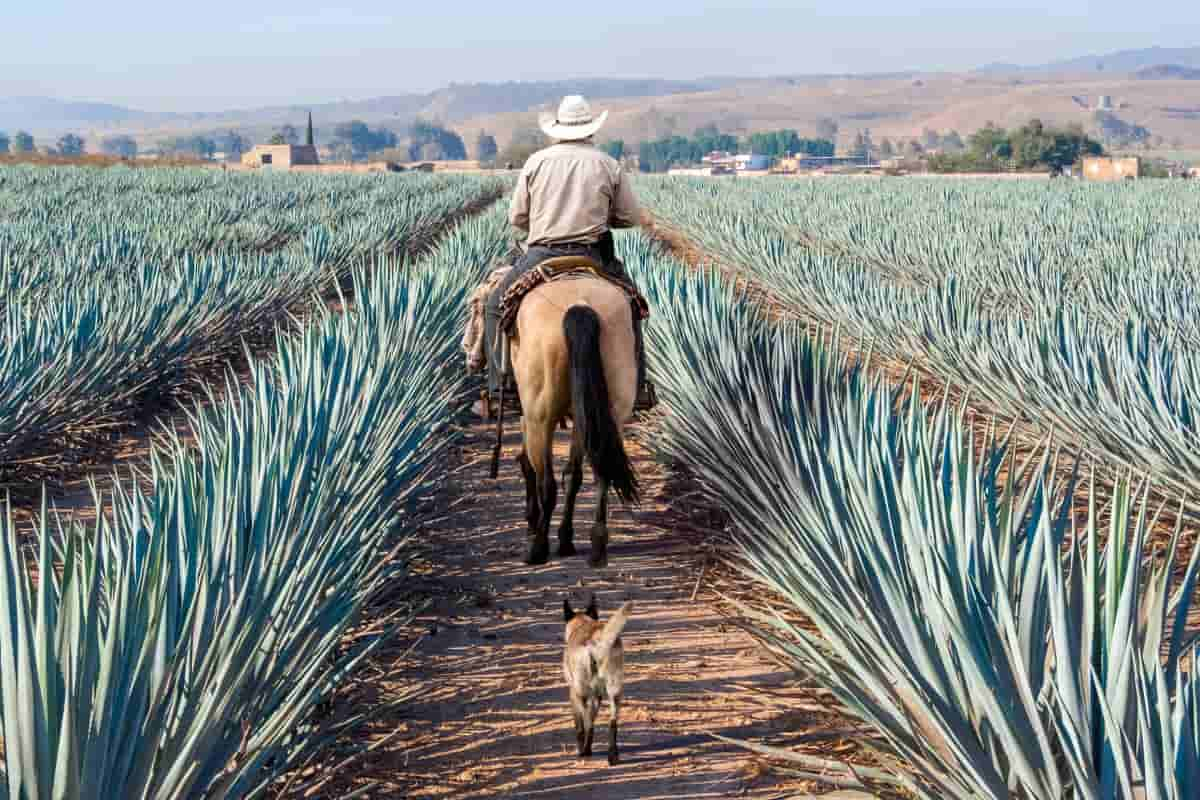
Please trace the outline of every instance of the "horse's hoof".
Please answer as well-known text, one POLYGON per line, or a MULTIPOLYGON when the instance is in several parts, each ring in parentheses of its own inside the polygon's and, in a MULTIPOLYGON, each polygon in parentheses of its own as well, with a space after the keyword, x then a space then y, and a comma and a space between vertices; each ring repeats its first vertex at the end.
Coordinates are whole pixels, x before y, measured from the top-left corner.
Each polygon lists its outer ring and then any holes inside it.
POLYGON ((589 557, 588 563, 590 567, 597 569, 608 567, 608 560, 606 554, 601 554, 603 555, 589 557))
POLYGON ((608 764, 613 767, 619 763, 619 753, 615 750, 610 750, 608 753, 608 764))
POLYGON ((577 551, 572 539, 560 537, 559 541, 558 554, 559 557, 569 557, 577 555, 577 551))
POLYGON ((528 565, 542 565, 547 563, 549 559, 549 544, 541 541, 532 543, 526 557, 525 562, 528 565))

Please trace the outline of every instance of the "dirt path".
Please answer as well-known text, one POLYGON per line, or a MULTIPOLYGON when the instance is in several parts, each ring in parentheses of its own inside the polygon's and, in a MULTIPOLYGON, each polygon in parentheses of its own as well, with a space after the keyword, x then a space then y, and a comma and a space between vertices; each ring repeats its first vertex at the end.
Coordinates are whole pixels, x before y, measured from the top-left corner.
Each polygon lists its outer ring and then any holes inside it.
MULTIPOLYGON (((587 567, 587 526, 594 504, 586 481, 577 517, 579 556, 540 567, 524 566, 523 486, 512 459, 519 441, 510 436, 499 481, 487 480, 488 430, 477 424, 467 431, 462 464, 436 501, 439 518, 420 532, 424 578, 405 590, 430 596, 435 604, 366 669, 350 691, 336 701, 343 714, 383 709, 382 715, 342 743, 373 746, 309 796, 343 797, 372 783, 380 784, 370 797, 433 797, 658 798, 792 797, 799 786, 784 787, 756 756, 713 740, 704 730, 757 739, 801 727, 811 731, 825 715, 818 709, 782 715, 777 700, 788 679, 743 631, 727 624, 706 599, 702 585, 696 600, 698 547, 695 538, 656 525, 665 490, 663 470, 635 443, 635 462, 644 484, 644 508, 636 513, 618 506, 611 516, 610 568, 598 572, 587 567), (592 591, 597 595, 602 619, 625 599, 634 599, 634 615, 625 632, 627 683, 621 733, 622 763, 609 768, 600 748, 590 760, 577 759, 561 673, 563 596, 581 605, 592 591), (775 694, 773 703, 758 691, 770 687, 775 694)), ((559 432, 556 456, 565 457, 567 437, 559 432)))

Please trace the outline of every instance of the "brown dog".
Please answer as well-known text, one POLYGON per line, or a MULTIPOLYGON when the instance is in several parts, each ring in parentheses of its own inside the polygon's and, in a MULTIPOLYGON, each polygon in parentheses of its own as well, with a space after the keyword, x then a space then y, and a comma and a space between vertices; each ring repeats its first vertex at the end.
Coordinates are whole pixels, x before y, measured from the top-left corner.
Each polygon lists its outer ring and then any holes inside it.
POLYGON ((580 757, 591 756, 595 721, 601 700, 608 698, 610 709, 608 764, 613 765, 618 762, 617 730, 623 680, 623 647, 620 636, 631 614, 632 601, 627 601, 604 623, 599 622, 594 594, 583 614, 572 611, 569 599, 564 599, 564 616, 566 623, 566 647, 563 660, 564 674, 569 691, 580 757))

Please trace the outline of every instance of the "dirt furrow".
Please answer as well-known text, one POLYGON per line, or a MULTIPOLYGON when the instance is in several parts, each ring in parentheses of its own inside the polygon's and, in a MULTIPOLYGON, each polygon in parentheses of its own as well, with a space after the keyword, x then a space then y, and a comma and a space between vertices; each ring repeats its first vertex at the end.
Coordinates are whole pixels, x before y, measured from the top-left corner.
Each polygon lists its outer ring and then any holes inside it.
MULTIPOLYGON (((425 596, 433 603, 360 673, 361 679, 334 700, 337 718, 378 712, 378 717, 322 754, 282 795, 338 798, 373 785, 369 797, 454 798, 520 797, 573 798, 773 798, 801 787, 772 772, 758 757, 711 738, 707 732, 780 744, 805 731, 844 731, 845 720, 804 694, 754 641, 719 613, 698 569, 704 556, 695 533, 663 527, 665 504, 673 500, 665 472, 636 441, 631 446, 647 500, 640 509, 613 508, 608 569, 587 567, 587 532, 595 502, 588 477, 576 516, 578 556, 537 567, 524 566, 524 487, 513 459, 520 445, 517 435, 508 436, 500 479, 488 480, 490 427, 476 423, 465 431, 458 468, 435 501, 434 520, 418 531, 420 556, 404 594, 425 596), (621 731, 622 762, 610 768, 600 746, 592 759, 577 758, 561 670, 563 597, 579 605, 595 592, 602 619, 626 599, 634 600, 634 614, 625 634, 627 681, 621 731), (786 711, 778 701, 796 695, 786 711)), ((559 432, 555 457, 564 459, 569 439, 559 432)))

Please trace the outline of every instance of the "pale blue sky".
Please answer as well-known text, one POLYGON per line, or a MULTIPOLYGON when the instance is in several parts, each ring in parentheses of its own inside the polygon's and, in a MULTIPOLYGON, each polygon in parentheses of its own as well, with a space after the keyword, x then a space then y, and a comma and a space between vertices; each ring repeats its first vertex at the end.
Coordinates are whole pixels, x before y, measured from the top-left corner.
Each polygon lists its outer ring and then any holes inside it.
POLYGON ((1200 46, 1200 4, 1191 0, 1128 2, 1065 0, 994 2, 972 6, 923 0, 863 0, 814 4, 759 2, 743 7, 733 3, 606 0, 595 2, 388 2, 365 0, 336 6, 311 0, 215 0, 184 4, 153 0, 36 0, 8 3, 0 16, 0 96, 33 94, 126 104, 149 110, 212 110, 276 103, 329 101, 436 88, 450 82, 552 79, 586 76, 689 78, 714 74, 752 75, 969 68, 993 61, 1034 63, 1125 48, 1200 46))

